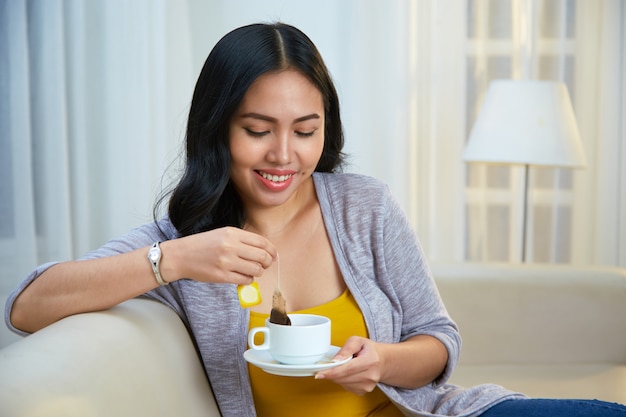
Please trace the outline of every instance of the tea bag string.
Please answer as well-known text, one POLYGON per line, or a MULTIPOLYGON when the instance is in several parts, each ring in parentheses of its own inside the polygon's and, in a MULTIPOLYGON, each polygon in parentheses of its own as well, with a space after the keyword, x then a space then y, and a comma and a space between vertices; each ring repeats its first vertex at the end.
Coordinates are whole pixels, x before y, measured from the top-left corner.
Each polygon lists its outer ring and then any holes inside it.
POLYGON ((279 290, 280 288, 280 258, 278 252, 276 257, 277 269, 277 282, 276 286, 279 290))

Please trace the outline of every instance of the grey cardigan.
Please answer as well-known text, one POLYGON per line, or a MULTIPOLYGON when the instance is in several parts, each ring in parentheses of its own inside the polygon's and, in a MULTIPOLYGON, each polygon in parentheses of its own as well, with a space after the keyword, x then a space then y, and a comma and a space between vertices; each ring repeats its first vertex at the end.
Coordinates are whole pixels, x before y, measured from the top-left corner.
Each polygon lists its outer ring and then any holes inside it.
MULTIPOLYGON (((446 383, 459 358, 461 340, 456 326, 445 309, 418 242, 408 220, 386 186, 376 179, 356 174, 315 174, 313 176, 325 224, 340 270, 348 287, 362 311, 371 340, 383 342, 398 342, 418 334, 427 334, 437 338, 448 348, 449 360, 442 375, 434 382, 422 388, 410 390, 379 384, 384 393, 408 416, 476 416, 495 404, 507 399, 526 398, 496 385, 486 384, 467 389, 446 383)), ((246 347, 249 310, 240 308, 235 285, 201 283, 191 280, 180 280, 168 286, 158 288, 143 295, 168 305, 179 314, 193 337, 223 416, 256 416, 246 363, 242 357, 246 347)), ((158 222, 164 235, 154 223, 146 224, 86 255, 84 259, 108 256, 147 246, 154 242, 177 238, 178 233, 167 218, 158 222)), ((39 267, 12 292, 6 304, 5 319, 9 328, 21 334, 9 321, 10 310, 17 295, 54 262, 39 267)))

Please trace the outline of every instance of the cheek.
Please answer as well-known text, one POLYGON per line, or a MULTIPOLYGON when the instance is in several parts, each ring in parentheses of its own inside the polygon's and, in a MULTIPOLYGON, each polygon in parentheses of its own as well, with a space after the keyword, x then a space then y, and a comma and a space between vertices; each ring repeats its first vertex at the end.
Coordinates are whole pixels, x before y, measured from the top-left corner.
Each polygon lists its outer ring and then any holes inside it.
POLYGON ((310 150, 311 157, 307 164, 306 168, 302 170, 302 175, 311 175, 314 171, 318 164, 321 158, 323 151, 324 147, 324 143, 322 139, 321 144, 317 144, 314 148, 310 150))
POLYGON ((231 160, 231 164, 233 167, 239 165, 244 165, 249 162, 254 151, 247 142, 245 138, 235 136, 231 136, 229 142, 229 148, 231 160))
POLYGON ((324 150, 324 145, 325 143, 323 137, 319 144, 317 144, 316 153, 317 156, 315 160, 315 165, 317 165, 317 164, 321 158, 324 150))

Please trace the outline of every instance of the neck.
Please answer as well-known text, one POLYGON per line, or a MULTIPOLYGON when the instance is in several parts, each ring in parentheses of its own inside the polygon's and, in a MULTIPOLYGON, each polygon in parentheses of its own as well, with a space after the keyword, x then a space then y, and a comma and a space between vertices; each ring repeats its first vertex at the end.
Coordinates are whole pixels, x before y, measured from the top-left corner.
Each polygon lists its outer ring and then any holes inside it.
POLYGON ((244 229, 258 233, 268 238, 282 234, 285 229, 295 221, 315 203, 317 199, 312 177, 307 182, 302 184, 290 199, 282 205, 274 207, 246 207, 246 223, 244 229))

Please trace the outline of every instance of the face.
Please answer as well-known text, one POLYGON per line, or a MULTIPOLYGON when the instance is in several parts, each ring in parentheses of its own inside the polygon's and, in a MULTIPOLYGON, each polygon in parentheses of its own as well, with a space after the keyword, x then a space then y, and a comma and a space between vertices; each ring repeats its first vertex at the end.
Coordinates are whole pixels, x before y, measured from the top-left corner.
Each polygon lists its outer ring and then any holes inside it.
POLYGON ((246 206, 254 205, 265 207, 277 206, 283 204, 296 196, 302 185, 312 180, 311 176, 321 156, 324 144, 324 110, 322 96, 319 90, 296 70, 263 74, 251 85, 231 121, 229 135, 231 159, 231 180, 246 206))

